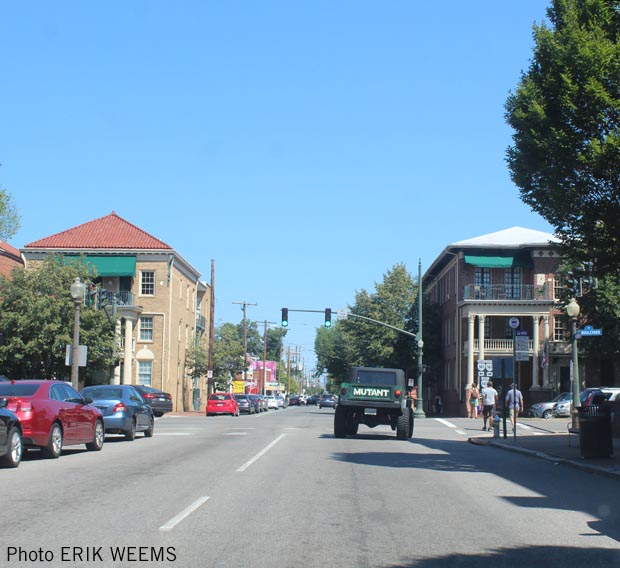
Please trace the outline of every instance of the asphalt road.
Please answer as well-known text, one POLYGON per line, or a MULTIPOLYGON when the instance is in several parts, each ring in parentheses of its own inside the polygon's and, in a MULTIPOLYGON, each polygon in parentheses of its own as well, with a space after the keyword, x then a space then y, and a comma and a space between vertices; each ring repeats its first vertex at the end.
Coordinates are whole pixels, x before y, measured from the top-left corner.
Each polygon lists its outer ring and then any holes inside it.
MULTIPOLYGON (((620 566, 620 494, 618 482, 525 456, 467 443, 468 437, 480 433, 481 420, 428 418, 416 421, 413 440, 400 442, 387 426, 370 430, 362 425, 356 438, 333 438, 333 410, 310 407, 295 407, 260 415, 239 417, 169 416, 156 420, 155 437, 131 442, 109 435, 101 453, 86 452, 82 447, 65 449, 59 460, 44 460, 31 451, 17 470, 0 470, 0 567, 63 566, 153 566, 186 568, 202 567, 319 567, 484 566, 620 566)), ((521 427, 561 432, 567 421, 524 420, 521 427)))

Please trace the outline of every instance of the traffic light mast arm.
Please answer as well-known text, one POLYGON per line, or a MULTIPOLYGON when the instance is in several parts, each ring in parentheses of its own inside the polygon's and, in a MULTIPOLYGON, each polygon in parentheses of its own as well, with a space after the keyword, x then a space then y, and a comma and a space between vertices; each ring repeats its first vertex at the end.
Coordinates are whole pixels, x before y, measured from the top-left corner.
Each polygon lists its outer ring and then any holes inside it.
POLYGON ((417 338, 417 334, 404 330, 383 322, 374 319, 359 315, 349 312, 346 317, 353 317, 362 319, 384 326, 405 334, 415 338, 417 338))

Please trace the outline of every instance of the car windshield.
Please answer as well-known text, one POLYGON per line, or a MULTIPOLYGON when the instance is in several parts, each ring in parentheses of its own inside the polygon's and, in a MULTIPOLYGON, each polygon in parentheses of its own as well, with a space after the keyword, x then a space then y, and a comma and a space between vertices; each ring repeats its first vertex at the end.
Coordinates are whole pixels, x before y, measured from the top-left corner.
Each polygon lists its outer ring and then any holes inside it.
POLYGON ((102 387, 88 387, 82 390, 82 396, 89 397, 95 399, 122 399, 122 389, 118 388, 102 387))
POLYGON ((215 400, 219 401, 228 400, 228 395, 222 394, 213 394, 212 396, 211 394, 210 400, 215 400))
POLYGON ((32 396, 36 392, 40 385, 38 384, 31 384, 9 383, 2 382, 0 385, 0 396, 32 396))
POLYGON ((387 371, 371 371, 359 370, 354 382, 358 384, 362 384, 382 386, 389 385, 396 385, 397 383, 396 373, 387 371))

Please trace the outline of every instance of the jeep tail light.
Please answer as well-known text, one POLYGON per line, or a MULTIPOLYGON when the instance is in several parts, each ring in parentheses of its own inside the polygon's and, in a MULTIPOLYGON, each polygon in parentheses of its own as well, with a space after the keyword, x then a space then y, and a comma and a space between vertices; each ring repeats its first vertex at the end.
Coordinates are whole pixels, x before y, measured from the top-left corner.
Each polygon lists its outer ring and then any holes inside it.
POLYGON ((397 398, 401 398, 400 397, 402 393, 400 389, 396 389, 394 393, 397 398))
POLYGON ((341 395, 346 395, 347 393, 347 389, 346 387, 342 387, 341 390, 341 395))
POLYGON ((113 412, 123 412, 126 410, 126 406, 124 403, 120 402, 115 405, 113 409, 113 412))

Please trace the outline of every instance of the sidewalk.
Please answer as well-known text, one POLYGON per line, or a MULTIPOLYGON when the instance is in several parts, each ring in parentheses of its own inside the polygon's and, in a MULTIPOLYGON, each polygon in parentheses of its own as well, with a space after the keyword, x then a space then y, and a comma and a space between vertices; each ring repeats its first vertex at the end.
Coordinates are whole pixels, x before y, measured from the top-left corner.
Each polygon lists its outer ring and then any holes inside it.
POLYGON ((612 456, 608 458, 581 458, 580 439, 578 434, 558 433, 533 435, 529 433, 525 434, 518 432, 516 437, 509 433, 505 440, 502 433, 500 438, 493 438, 492 433, 469 438, 470 443, 498 448, 528 455, 541 459, 610 477, 620 479, 620 439, 612 438, 614 451, 612 456))

